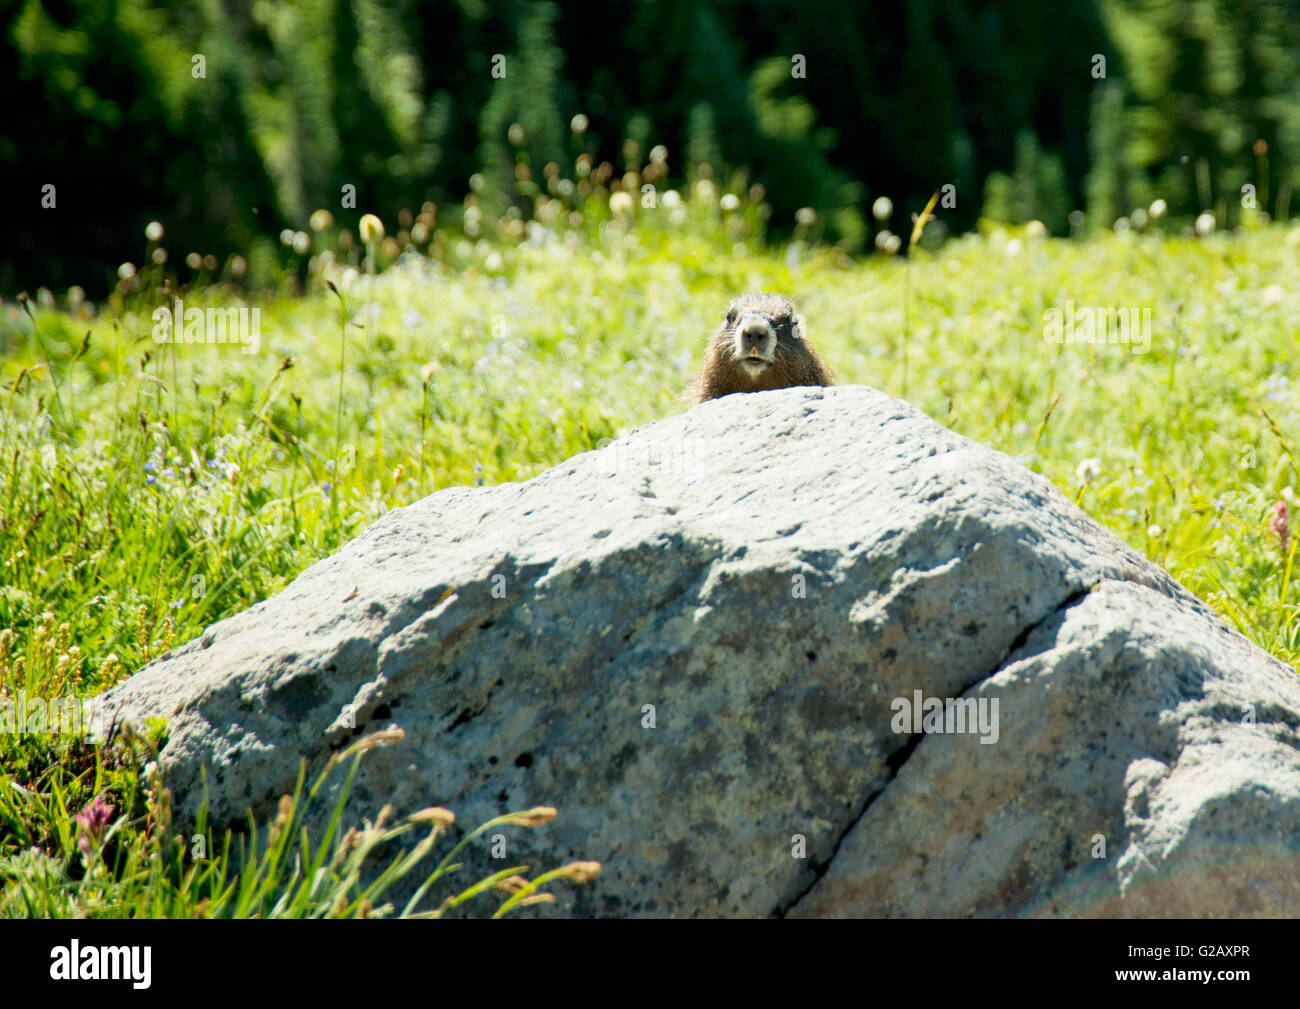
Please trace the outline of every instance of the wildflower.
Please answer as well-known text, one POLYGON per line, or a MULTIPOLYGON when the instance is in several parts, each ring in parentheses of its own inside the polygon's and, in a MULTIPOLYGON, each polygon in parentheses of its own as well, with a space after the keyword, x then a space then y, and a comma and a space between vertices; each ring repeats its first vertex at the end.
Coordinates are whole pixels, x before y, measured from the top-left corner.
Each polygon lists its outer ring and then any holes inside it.
POLYGON ((147 224, 145 231, 146 237, 150 242, 157 242, 161 240, 164 234, 164 227, 159 221, 152 221, 147 224))
POLYGON ((97 795, 74 819, 78 827, 77 846, 85 854, 90 854, 92 847, 98 847, 112 819, 113 807, 103 802, 97 795))
POLYGON ((734 194, 728 193, 721 198, 720 207, 723 211, 733 211, 738 209, 740 205, 739 197, 734 194))
POLYGON ((1265 305, 1272 306, 1279 304, 1285 299, 1286 294, 1285 290, 1281 285, 1275 284, 1271 284, 1265 288, 1262 294, 1262 300, 1265 305))
POLYGON ((1289 511, 1285 501, 1277 501, 1272 508, 1272 517, 1269 522, 1269 529, 1277 536, 1280 550, 1284 556, 1288 554, 1290 537, 1289 524, 1289 511))
POLYGON ((1158 538, 1161 536, 1163 531, 1161 526, 1157 524, 1153 524, 1148 527, 1147 534, 1152 538, 1158 538))
POLYGON ((1148 211, 1150 216, 1153 220, 1157 220, 1164 216, 1167 210, 1167 202, 1163 199, 1156 199, 1151 204, 1148 211))
POLYGON ((570 128, 573 133, 578 134, 585 133, 589 125, 589 118, 585 115, 580 113, 573 116, 570 123, 570 128))
POLYGON ((887 220, 893 214, 893 206, 892 201, 887 197, 883 196, 876 199, 872 206, 872 213, 876 220, 882 222, 887 220))
POLYGON ((321 487, 320 491, 322 498, 328 498, 332 490, 332 484, 329 482, 325 482, 321 487))
POLYGON ((1102 470, 1101 461, 1098 457, 1090 457, 1082 460, 1077 466, 1075 472, 1075 478, 1078 483, 1086 485, 1101 475, 1102 470))
POLYGON ((1214 231, 1216 222, 1214 214, 1209 211, 1204 211, 1195 219, 1195 232, 1200 237, 1206 237, 1214 231))
POLYGON ((633 212, 634 204, 631 195, 624 191, 620 191, 612 194, 609 199, 609 203, 611 212, 619 216, 629 215, 633 212))
POLYGON ((382 240, 385 234, 384 225, 378 217, 372 214, 367 214, 362 216, 359 223, 359 233, 362 241, 367 244, 382 240))
POLYGON ((333 217, 330 211, 323 209, 318 209, 311 214, 309 218, 309 225, 313 231, 320 232, 325 230, 333 225, 334 221, 333 217))
POLYGON ((100 679, 102 683, 110 686, 114 684, 117 678, 118 674, 122 671, 120 661, 115 653, 111 653, 104 658, 100 668, 100 679))
POLYGON ((1273 373, 1266 381, 1266 387, 1268 391, 1265 395, 1266 399, 1276 402, 1285 402, 1288 397, 1289 376, 1279 373, 1273 373))

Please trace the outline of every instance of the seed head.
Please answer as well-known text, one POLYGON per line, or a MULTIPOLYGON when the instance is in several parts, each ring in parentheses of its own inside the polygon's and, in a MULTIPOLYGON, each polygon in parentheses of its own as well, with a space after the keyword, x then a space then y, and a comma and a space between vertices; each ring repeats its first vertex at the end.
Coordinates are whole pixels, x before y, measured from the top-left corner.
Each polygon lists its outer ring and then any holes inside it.
POLYGON ((554 821, 558 811, 553 807, 535 807, 527 811, 511 814, 505 822, 512 825, 525 826, 539 826, 554 821))
POLYGON ((560 870, 566 878, 576 883, 586 883, 596 878, 601 872, 601 863, 594 861, 576 861, 565 866, 560 870))
POLYGON ((415 823, 431 823, 440 826, 449 827, 455 823, 455 814, 445 808, 434 806, 420 810, 408 817, 409 821, 415 823))
POLYGON ((367 214, 362 216, 359 223, 359 233, 363 243, 370 244, 384 239, 385 231, 383 223, 376 215, 367 214))

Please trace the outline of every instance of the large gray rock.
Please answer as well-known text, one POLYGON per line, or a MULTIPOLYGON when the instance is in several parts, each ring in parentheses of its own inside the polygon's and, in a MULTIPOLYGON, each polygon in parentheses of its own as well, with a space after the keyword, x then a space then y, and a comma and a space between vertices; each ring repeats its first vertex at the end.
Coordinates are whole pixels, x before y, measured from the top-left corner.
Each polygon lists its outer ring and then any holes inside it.
MULTIPOLYGON (((551 912, 604 915, 1300 915, 1300 680, 1231 630, 1169 577, 1095 524, 1043 479, 885 395, 859 386, 730 396, 649 426, 521 484, 448 490, 396 511, 273 598, 217 625, 113 690, 107 702, 125 718, 168 717, 172 733, 160 759, 182 815, 194 813, 204 767, 216 823, 239 822, 249 806, 264 814, 292 784, 302 755, 313 770, 357 732, 400 725, 406 740, 366 756, 352 807, 356 819, 391 801, 400 813, 441 803, 469 827, 507 810, 557 805, 554 824, 511 836, 510 857, 547 868, 577 857, 604 863, 599 880, 560 895, 551 912), (895 708, 921 697, 971 700, 999 718, 968 733, 921 732, 895 708)), ((483 846, 466 871, 492 869, 483 846)))

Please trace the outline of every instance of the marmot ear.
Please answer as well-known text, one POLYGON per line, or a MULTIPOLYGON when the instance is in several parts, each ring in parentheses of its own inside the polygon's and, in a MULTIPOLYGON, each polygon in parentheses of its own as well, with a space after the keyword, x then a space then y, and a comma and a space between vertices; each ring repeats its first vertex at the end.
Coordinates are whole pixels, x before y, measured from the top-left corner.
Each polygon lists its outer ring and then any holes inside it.
POLYGON ((796 315, 791 326, 791 335, 796 339, 803 340, 803 324, 804 320, 802 315, 796 315))

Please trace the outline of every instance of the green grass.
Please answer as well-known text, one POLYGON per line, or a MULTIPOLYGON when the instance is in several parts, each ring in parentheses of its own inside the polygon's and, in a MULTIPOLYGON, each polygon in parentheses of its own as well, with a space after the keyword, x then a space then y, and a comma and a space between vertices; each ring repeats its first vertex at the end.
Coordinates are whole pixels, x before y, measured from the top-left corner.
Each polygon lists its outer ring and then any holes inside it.
MULTIPOLYGON (((294 792, 282 798, 275 817, 261 829, 251 817, 247 833, 227 832, 219 839, 208 827, 204 810, 186 835, 173 833, 170 795, 151 762, 141 782, 135 750, 156 756, 158 739, 138 736, 128 730, 121 746, 69 748, 20 786, 6 776, 0 778, 0 820, 12 829, 15 852, 0 859, 0 917, 184 917, 225 918, 386 917, 398 910, 393 903, 379 903, 398 881, 413 876, 456 819, 450 811, 437 806, 415 811, 394 824, 392 807, 381 809, 373 822, 344 829, 348 798, 361 760, 370 747, 401 743, 401 730, 373 733, 334 757, 308 789, 303 765, 294 792), (313 842, 303 824, 316 806, 321 788, 341 764, 348 769, 323 835, 313 842), (109 805, 99 820, 82 821, 69 799, 78 792, 113 795, 126 812, 109 805), (383 853, 399 846, 406 834, 428 831, 416 844, 403 846, 384 863, 383 853), (95 762, 78 773, 77 763, 95 762)), ((455 855, 491 829, 542 826, 556 817, 554 808, 540 807, 494 818, 465 834, 433 867, 397 915, 403 918, 437 918, 478 897, 504 895, 493 916, 501 917, 515 909, 555 900, 544 888, 558 880, 585 882, 599 873, 599 863, 574 862, 528 880, 526 865, 510 865, 426 907, 428 894, 447 890, 452 876, 462 867, 455 855)))
MULTIPOLYGON (((902 258, 852 259, 803 239, 777 249, 763 246, 761 192, 724 211, 712 182, 675 207, 609 209, 606 191, 581 177, 575 196, 550 199, 533 186, 530 224, 470 210, 457 225, 402 235, 420 250, 399 262, 392 237, 375 246, 380 275, 358 273, 364 253, 331 226, 312 237, 315 258, 281 279, 282 293, 261 302, 261 352, 243 355, 236 347, 154 344, 150 316, 167 275, 154 266, 124 281, 104 306, 0 305, 0 629, 0 675, 10 696, 94 695, 210 624, 267 597, 389 509, 451 485, 523 480, 628 428, 683 410, 679 397, 731 295, 746 289, 785 291, 797 299, 810 337, 844 383, 868 384, 906 398, 952 429, 1006 452, 1053 481, 1087 512, 1168 570, 1252 640, 1294 667, 1300 660, 1294 536, 1285 555, 1269 523, 1272 506, 1299 483, 1293 451, 1300 422, 1300 390, 1291 375, 1300 327, 1300 231, 1275 228, 1198 239, 1132 231, 1079 243, 993 229, 902 258), (1044 342, 1044 310, 1074 304, 1152 310, 1151 350, 1044 342)), ((329 888, 306 891, 250 832, 198 863, 169 837, 157 809, 164 788, 141 769, 150 742, 97 749, 63 737, 0 734, 0 914, 354 914, 369 898, 341 861, 329 888), (116 808, 112 858, 87 863, 71 818, 96 794, 116 808)), ((237 290, 218 277, 185 294, 187 306, 236 304, 237 290)), ((333 851, 337 836, 297 852, 305 866, 333 851)))

